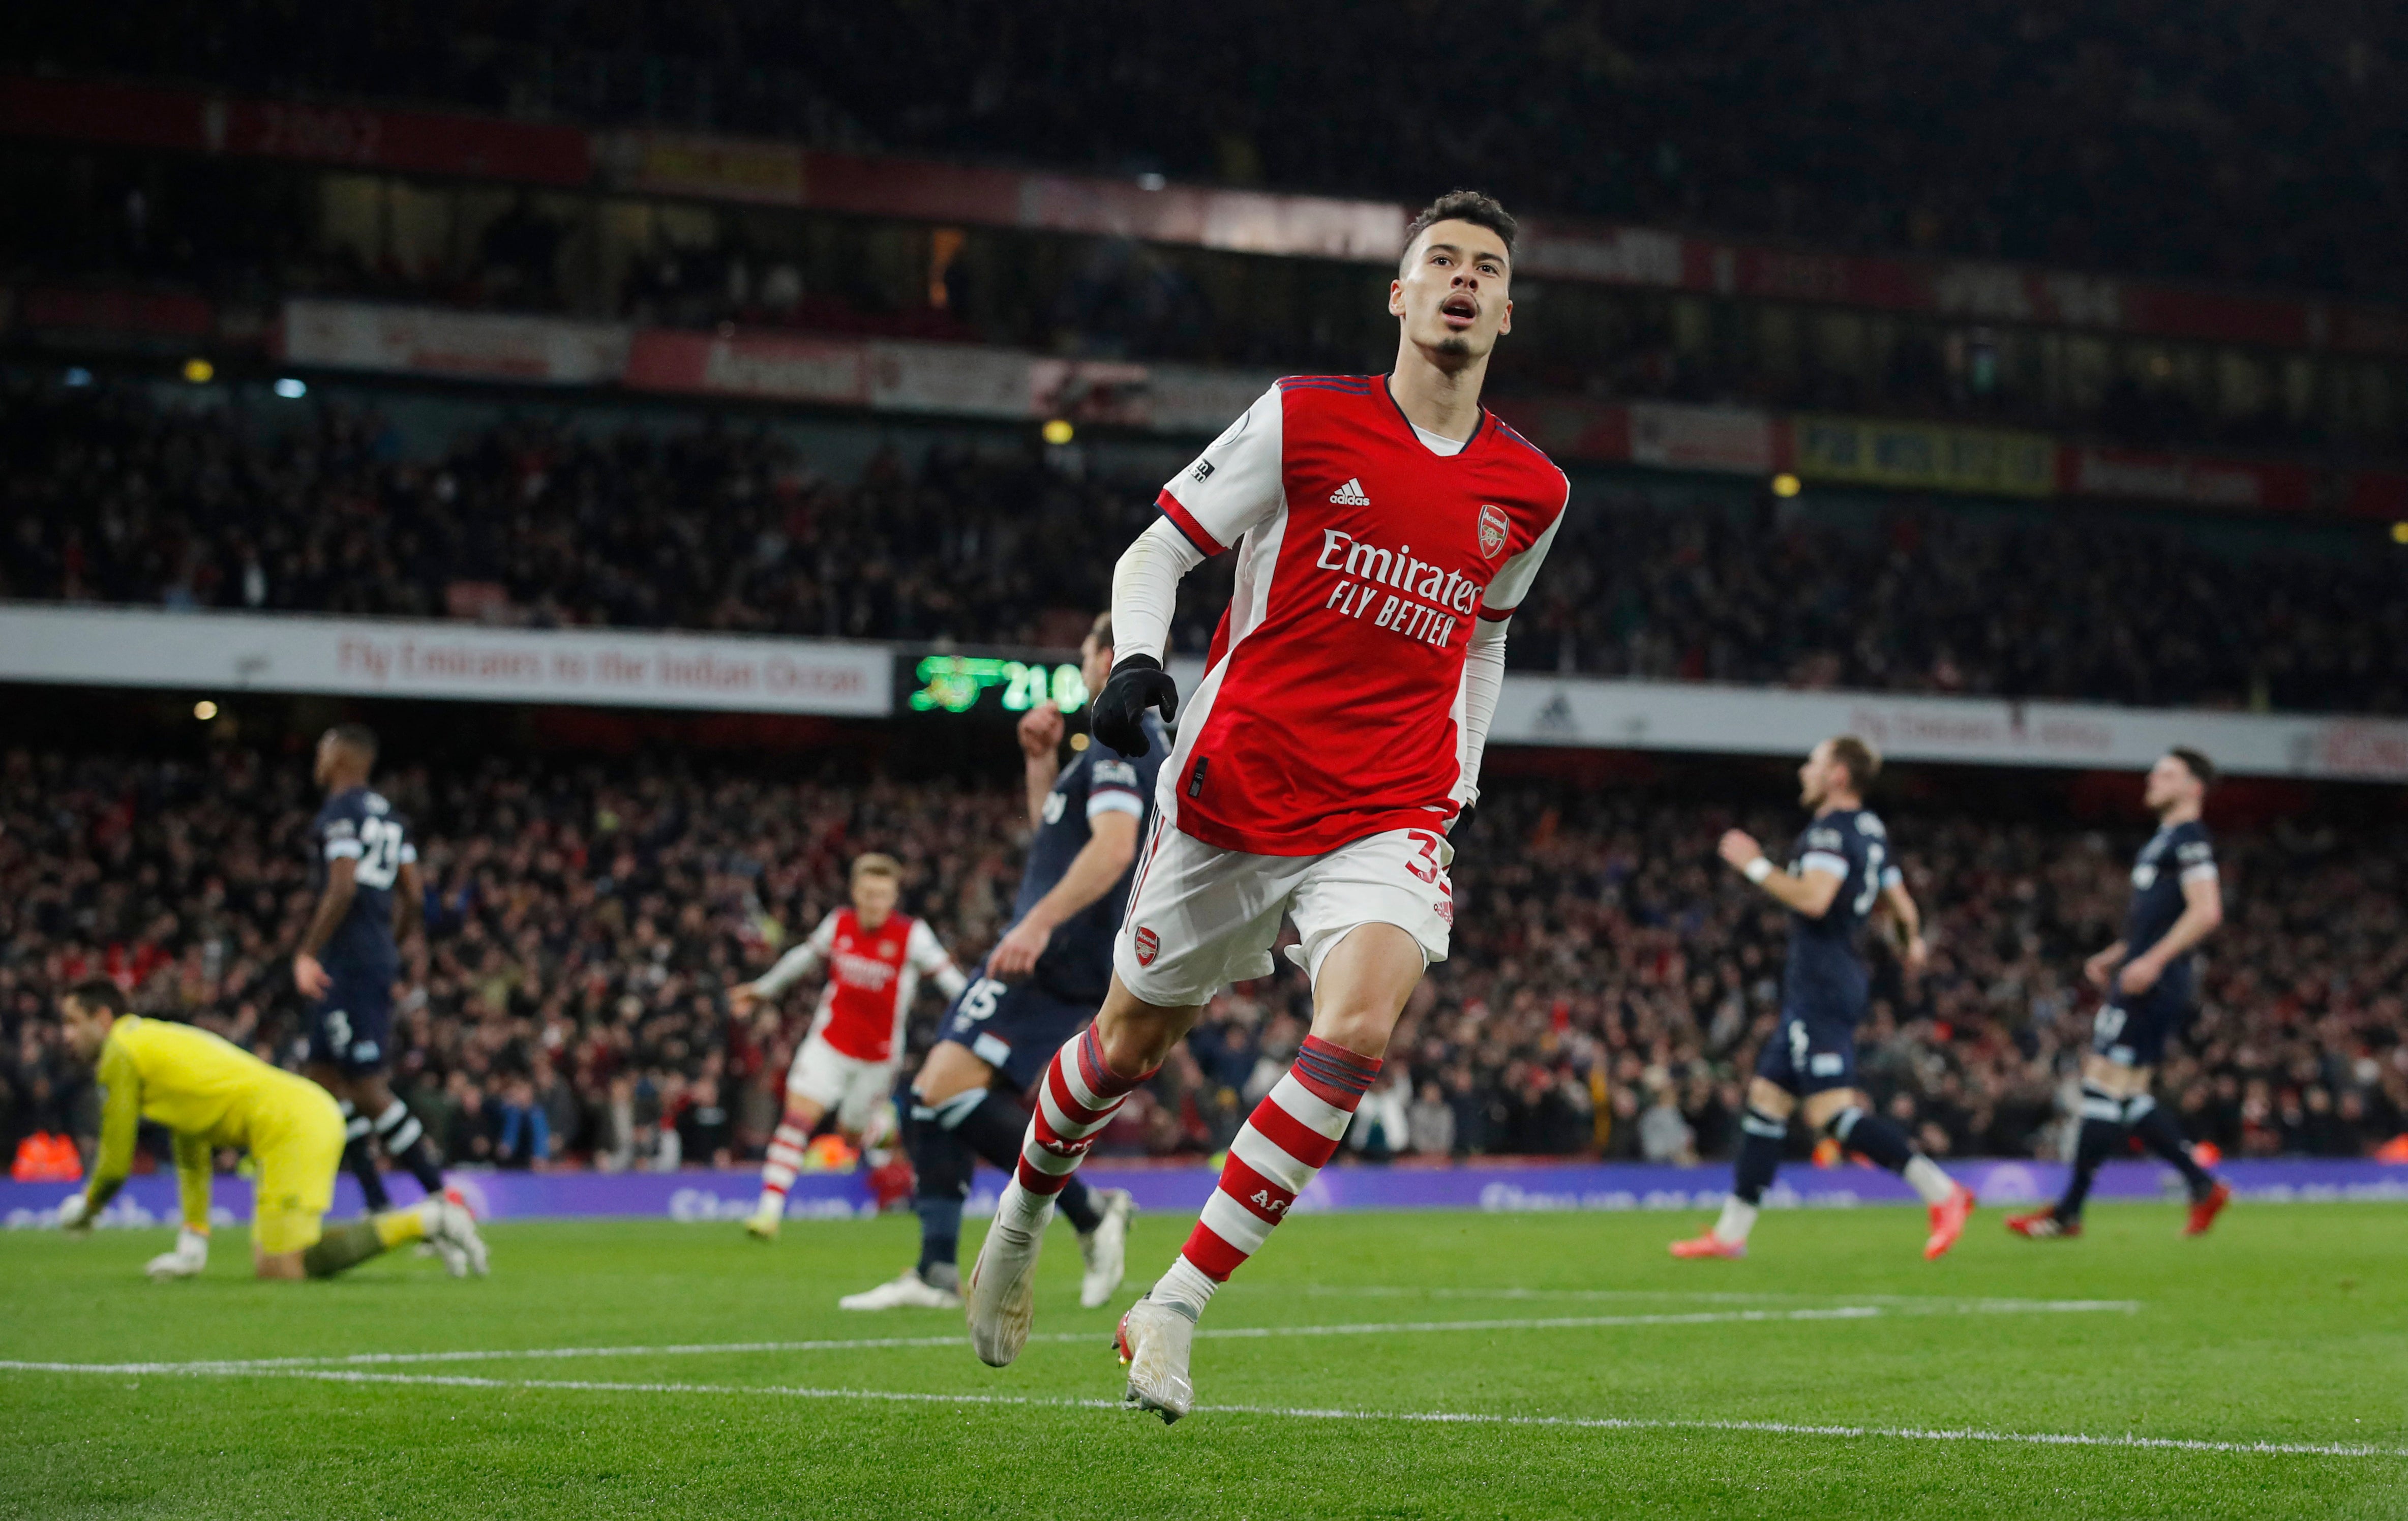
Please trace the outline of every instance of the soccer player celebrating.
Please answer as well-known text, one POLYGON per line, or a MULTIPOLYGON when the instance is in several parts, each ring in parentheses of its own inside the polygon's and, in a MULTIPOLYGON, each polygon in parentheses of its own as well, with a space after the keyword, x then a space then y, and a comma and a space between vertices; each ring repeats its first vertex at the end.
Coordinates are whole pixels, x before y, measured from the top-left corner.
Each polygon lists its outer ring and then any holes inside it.
POLYGON ((385 1210, 391 1201, 368 1143, 370 1136, 433 1197, 446 1188, 421 1123, 392 1091, 387 1079, 393 989, 400 969, 399 944, 414 927, 423 908, 415 853, 404 820, 368 783, 380 747, 372 730, 348 723, 326 731, 317 746, 314 776, 327 796, 308 833, 320 899, 292 962, 294 986, 313 1003, 305 1071, 337 1098, 348 1126, 344 1157, 372 1212, 385 1210))
POLYGON ((729 989, 730 1007, 741 1016, 763 999, 776 999, 801 978, 827 969, 815 1016, 789 1070, 784 1113, 766 1152, 761 1195, 745 1228, 755 1239, 774 1241, 810 1135, 831 1112, 847 1138, 858 1144, 876 1109, 894 1090, 902 1026, 921 978, 931 976, 949 997, 959 995, 967 982, 925 922, 897 911, 902 868, 891 855, 867 853, 850 868, 851 907, 831 911, 806 940, 781 957, 764 976, 729 989))
POLYGON ((1268 975, 1283 914, 1292 914, 1302 942, 1290 953, 1312 979, 1315 1013, 1301 1053, 1235 1138, 1217 1189, 1171 1269, 1120 1322, 1130 1403, 1175 1420, 1193 1406, 1188 1361, 1196 1322, 1217 1287, 1257 1249, 1331 1155, 1379 1069, 1396 1018, 1430 962, 1445 957, 1453 912, 1448 829, 1470 802, 1503 671, 1506 629, 1555 535, 1570 495, 1566 476, 1479 403, 1489 357, 1510 324, 1513 220, 1487 195, 1457 191, 1413 220, 1388 301, 1400 338, 1390 374, 1282 380, 1159 494, 1161 514, 1117 563, 1111 604, 1118 659, 1095 708, 1095 736, 1128 756, 1146 752, 1145 710, 1174 717, 1177 689, 1162 666, 1179 579, 1208 556, 1236 549, 1235 590, 1157 787, 1156 815, 1114 949, 1113 979, 1094 1026, 1054 1054, 1013 1180, 1004 1190, 967 1289, 973 1348, 990 1365, 1009 1364, 1027 1340, 1038 1252, 1055 1197, 1128 1094, 1150 1077, 1221 986, 1268 975))
POLYGON ((2177 747, 2154 764, 2144 784, 2144 804, 2158 816, 2159 827, 2141 851, 2131 874, 2133 891, 2123 937, 2086 960, 2086 975, 2106 992, 2083 1064, 2082 1122, 2067 1191, 2053 1209, 2009 1217, 2008 1228, 2031 1240, 2078 1236, 2084 1204, 2100 1165, 2124 1143, 2128 1132, 2183 1175, 2192 1199, 2184 1235, 2202 1235, 2230 1199, 2230 1190, 2194 1160, 2176 1122, 2151 1096, 2152 1078, 2168 1039, 2187 1025, 2194 1011, 2192 950, 2223 922, 2219 872, 2200 814, 2214 768, 2200 751, 2177 747))
POLYGON ((1856 942, 1859 927, 1878 902, 1889 911, 1908 969, 1919 969, 1925 958, 1918 911, 1891 860, 1885 826, 1862 802, 1879 769, 1879 757, 1863 739, 1844 735, 1818 744, 1799 768, 1800 802, 1813 812, 1786 869, 1776 868, 1753 837, 1734 828, 1721 837, 1721 858, 1789 911, 1791 928, 1779 1026, 1761 1054, 1748 1092, 1732 1191, 1715 1226, 1699 1237, 1671 1243, 1671 1255, 1682 1258, 1742 1257, 1765 1190, 1777 1173, 1792 1114, 1802 1106, 1807 1125, 1905 1178, 1930 1208, 1926 1259, 1936 1259, 1954 1246, 1975 1202, 1972 1194, 1915 1149, 1899 1127, 1874 1112, 1856 1083, 1855 1029, 1866 1011, 1870 980, 1856 942))
POLYGON ((437 1194, 408 1209, 383 1212, 326 1232, 322 1225, 345 1147, 345 1125, 336 1103, 322 1086, 274 1068, 207 1031, 131 1015, 122 991, 105 978, 79 983, 58 1004, 66 1045, 79 1059, 93 1064, 104 1096, 99 1147, 88 1187, 63 1202, 59 1223, 70 1230, 86 1230, 132 1170, 138 1123, 147 1120, 171 1130, 183 1218, 176 1247, 148 1263, 150 1276, 163 1282, 199 1274, 208 1262, 212 1152, 219 1147, 247 1148, 257 1167, 251 1241, 255 1272, 262 1279, 325 1277, 412 1241, 431 1241, 454 1277, 487 1271, 487 1253, 467 1209, 437 1194))
MULTIPOLYGON (((914 1082, 910 1142, 922 1234, 920 1261, 896 1280, 838 1300, 846 1310, 959 1307, 957 1237, 976 1156, 1015 1173, 1031 1114, 1018 1098, 1040 1082, 1054 1053, 1090 1023, 1111 981, 1113 939, 1125 905, 1140 831, 1167 746, 1157 723, 1144 718, 1144 753, 1132 760, 1091 743, 1065 768, 1057 758, 1065 725, 1055 704, 1034 707, 1018 726, 1032 837, 1011 923, 975 982, 956 1000, 914 1082)), ((1061 1212, 1075 1226, 1085 1263, 1080 1299, 1089 1309, 1106 1304, 1122 1282, 1132 1199, 1125 1190, 1091 1190, 1072 1176, 1055 1197, 1061 1212)), ((1112 626, 1109 614, 1098 618, 1080 652, 1088 691, 1102 687, 1116 658, 1112 626)))

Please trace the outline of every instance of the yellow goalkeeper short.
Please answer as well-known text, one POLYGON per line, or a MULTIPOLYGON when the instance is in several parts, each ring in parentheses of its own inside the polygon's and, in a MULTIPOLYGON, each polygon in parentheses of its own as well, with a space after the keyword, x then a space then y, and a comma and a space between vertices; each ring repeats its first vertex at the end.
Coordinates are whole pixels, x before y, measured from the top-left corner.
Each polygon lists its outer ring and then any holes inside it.
POLYGON ((272 1256, 305 1250, 322 1239, 322 1218, 331 1208, 345 1141, 344 1123, 335 1102, 321 1091, 316 1090, 279 1108, 271 1126, 255 1126, 253 1156, 257 1169, 251 1237, 257 1250, 272 1256))

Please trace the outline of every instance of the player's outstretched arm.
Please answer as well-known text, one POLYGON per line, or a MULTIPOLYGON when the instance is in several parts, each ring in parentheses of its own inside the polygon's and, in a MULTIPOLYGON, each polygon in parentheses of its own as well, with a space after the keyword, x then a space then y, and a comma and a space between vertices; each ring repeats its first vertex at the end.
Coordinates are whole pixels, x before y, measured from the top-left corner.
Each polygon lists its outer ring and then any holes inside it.
POLYGON ((1836 899, 1844 877, 1813 868, 1799 874, 1776 868, 1753 837, 1739 829, 1727 830, 1717 846, 1720 856, 1784 906, 1809 918, 1821 918, 1836 899))
POLYGON ((957 967, 931 926, 923 919, 914 922, 907 941, 907 957, 919 973, 934 982, 944 997, 949 1000, 958 997, 968 985, 968 978, 957 967))
POLYGON ((84 1192, 70 1198, 61 1208, 61 1225, 70 1230, 90 1229, 91 1222, 111 1199, 131 1173, 140 1116, 140 1078, 132 1057, 114 1042, 104 1045, 96 1065, 95 1076, 105 1092, 98 1141, 91 1175, 84 1192))
POLYGON ((835 914, 830 914, 806 940, 787 952, 761 977, 730 989, 730 1001, 738 1013, 747 1012, 756 1000, 780 998, 796 983, 820 970, 833 946, 835 914))

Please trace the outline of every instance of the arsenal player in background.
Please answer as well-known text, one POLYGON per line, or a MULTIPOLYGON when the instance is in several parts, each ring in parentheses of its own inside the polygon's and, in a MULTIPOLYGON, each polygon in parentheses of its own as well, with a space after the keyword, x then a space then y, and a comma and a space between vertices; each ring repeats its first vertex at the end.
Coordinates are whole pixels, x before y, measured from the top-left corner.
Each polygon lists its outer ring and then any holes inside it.
POLYGON ((1510 325, 1514 221, 1489 196, 1456 191, 1413 220, 1388 301, 1400 338, 1391 374, 1282 380, 1159 495, 1161 515, 1117 563, 1111 611, 1119 658, 1095 707, 1094 735, 1127 755, 1144 753, 1144 711, 1173 718, 1180 696, 1162 666, 1179 579, 1208 556, 1236 551, 1235 591, 1158 783, 1154 820, 1114 951, 1114 980, 1094 1025, 1054 1055, 1013 1181, 1006 1186, 967 1291, 973 1348, 992 1366, 1010 1362, 1029 1335, 1034 1268, 1054 1197, 1128 1093, 1147 1080, 1221 986, 1268 974, 1284 914, 1301 935, 1288 954, 1312 979, 1315 1018, 1302 1052, 1236 1138, 1217 1189, 1171 1269, 1123 1319, 1118 1337, 1132 1404, 1175 1420, 1193 1406, 1188 1356, 1197 1320, 1212 1293, 1264 1241, 1331 1154, 1377 1073, 1398 1016, 1428 964, 1446 956, 1453 914, 1448 832, 1475 796, 1482 751, 1503 676, 1506 630, 1554 538, 1570 494, 1563 472, 1479 404, 1490 352, 1510 325))

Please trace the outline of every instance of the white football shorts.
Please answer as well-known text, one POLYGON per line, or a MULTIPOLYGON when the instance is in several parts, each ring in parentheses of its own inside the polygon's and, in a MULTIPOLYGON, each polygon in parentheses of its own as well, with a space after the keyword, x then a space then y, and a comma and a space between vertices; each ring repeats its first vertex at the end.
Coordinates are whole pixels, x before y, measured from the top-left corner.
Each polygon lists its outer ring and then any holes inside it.
POLYGON ((1426 965, 1446 959, 1454 911, 1451 843, 1437 829, 1394 829, 1364 838, 1318 855, 1255 854, 1220 849, 1157 821, 1114 947, 1114 970, 1130 992, 1150 1004, 1166 1007, 1200 1005, 1227 984, 1268 975, 1283 913, 1294 917, 1301 941, 1301 965, 1315 981, 1327 954, 1354 927, 1370 923, 1394 924, 1415 938, 1426 965))
POLYGON ((815 1032, 807 1038, 793 1060, 786 1082, 789 1094, 807 1099, 836 1115, 840 1128, 852 1135, 863 1133, 878 1105, 891 1097, 898 1072, 897 1060, 872 1061, 853 1057, 840 1053, 815 1032))

